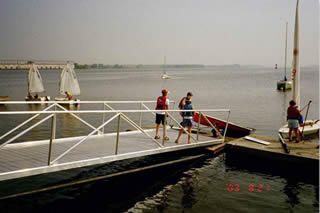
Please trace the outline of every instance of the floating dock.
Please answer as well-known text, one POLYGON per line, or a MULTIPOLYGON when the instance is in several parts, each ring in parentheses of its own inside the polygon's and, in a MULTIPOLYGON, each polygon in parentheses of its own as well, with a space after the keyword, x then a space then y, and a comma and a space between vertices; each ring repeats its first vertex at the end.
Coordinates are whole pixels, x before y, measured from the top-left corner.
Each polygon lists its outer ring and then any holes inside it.
MULTIPOLYGON (((117 147, 116 141, 117 137, 117 133, 112 133, 101 135, 95 135, 91 136, 84 142, 59 159, 53 165, 48 165, 49 140, 36 141, 21 143, 9 144, 0 150, 0 180, 6 180, 46 173, 100 164, 132 158, 146 156, 156 154, 195 148, 211 146, 217 144, 221 144, 224 140, 199 135, 199 141, 187 145, 187 134, 183 134, 179 144, 174 143, 179 131, 168 128, 167 133, 170 140, 164 142, 163 147, 159 147, 159 145, 151 140, 139 131, 123 132, 119 134, 121 141, 117 147)), ((76 145, 83 137, 71 137, 69 138, 55 139, 51 152, 51 159, 57 158, 67 150, 76 145)), ((151 136, 155 135, 155 129, 149 129, 144 131, 151 136)), ((163 140, 158 140, 161 145, 163 140)), ((191 134, 195 136, 196 134, 191 134)))

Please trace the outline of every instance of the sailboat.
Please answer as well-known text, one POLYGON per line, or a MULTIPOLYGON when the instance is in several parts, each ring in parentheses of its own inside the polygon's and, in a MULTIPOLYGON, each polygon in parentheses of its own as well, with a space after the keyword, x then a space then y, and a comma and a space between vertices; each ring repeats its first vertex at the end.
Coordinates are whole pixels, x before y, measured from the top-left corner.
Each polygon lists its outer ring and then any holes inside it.
MULTIPOLYGON (((299 51, 299 23, 298 8, 299 0, 297 0, 296 11, 295 24, 294 37, 294 41, 292 71, 292 79, 293 83, 292 94, 292 100, 295 100, 297 106, 300 106, 300 78, 299 51)), ((306 135, 319 134, 319 130, 320 126, 319 124, 319 120, 305 120, 303 126, 299 127, 299 131, 303 133, 303 135, 306 135)), ((289 138, 289 129, 287 124, 279 129, 279 133, 281 134, 283 138, 289 138)))
MULTIPOLYGON (((80 95, 80 88, 75 71, 73 69, 71 64, 67 64, 64 68, 61 73, 59 85, 59 93, 62 95, 66 95, 66 93, 68 93, 72 95, 80 95)), ((62 103, 60 104, 74 105, 78 105, 80 101, 80 99, 69 100, 69 98, 67 97, 56 97, 55 100, 58 101, 66 101, 66 103, 62 103)))
POLYGON ((170 79, 171 78, 166 72, 166 57, 164 57, 164 64, 163 68, 164 66, 163 74, 161 76, 162 79, 170 79))
MULTIPOLYGON (((284 79, 277 82, 277 89, 280 90, 287 91, 285 90, 290 90, 292 87, 292 81, 288 81, 286 76, 286 72, 287 56, 287 28, 288 24, 286 21, 286 31, 285 48, 285 64, 284 68, 285 72, 284 75, 284 79)), ((277 66, 274 68, 277 69, 277 66)))
POLYGON ((39 71, 36 65, 34 64, 32 64, 28 73, 28 96, 26 97, 25 98, 26 101, 49 101, 50 99, 50 97, 49 96, 41 97, 38 96, 38 93, 44 92, 45 90, 43 86, 42 79, 39 71), (32 94, 35 94, 35 96, 32 96, 32 94))

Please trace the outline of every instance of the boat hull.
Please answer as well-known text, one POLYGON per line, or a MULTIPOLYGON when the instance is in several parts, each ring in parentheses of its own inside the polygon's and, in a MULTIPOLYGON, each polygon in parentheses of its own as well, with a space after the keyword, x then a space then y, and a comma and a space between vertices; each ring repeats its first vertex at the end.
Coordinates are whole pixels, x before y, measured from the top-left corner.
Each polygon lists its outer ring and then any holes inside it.
MULTIPOLYGON (((303 127, 299 127, 299 130, 301 133, 303 129, 303 134, 306 136, 316 135, 319 134, 319 129, 320 127, 319 122, 316 122, 311 120, 307 120, 306 122, 307 124, 310 123, 310 125, 305 125, 304 130, 303 127)), ((279 133, 283 136, 281 137, 288 139, 289 137, 289 130, 288 125, 285 125, 279 129, 279 133)), ((293 132, 292 136, 295 137, 295 135, 293 132)))
POLYGON ((292 86, 292 82, 291 81, 287 81, 281 80, 277 82, 277 89, 279 90, 283 90, 283 91, 287 90, 291 90, 292 86))
POLYGON ((80 103, 80 99, 70 100, 69 100, 66 98, 57 97, 56 96, 55 101, 59 101, 61 103, 59 103, 60 105, 73 106, 78 106, 80 103))
POLYGON ((39 101, 43 102, 50 101, 50 96, 46 96, 48 97, 43 97, 33 98, 31 99, 27 97, 25 97, 25 101, 39 101))
MULTIPOLYGON (((230 122, 228 124, 227 131, 226 135, 232 137, 241 137, 249 135, 253 130, 253 129, 240 126, 230 122)), ((220 130, 223 131, 226 127, 227 121, 223 120, 210 116, 206 115, 207 119, 220 130)), ((210 125, 202 115, 200 120, 200 124, 211 127, 210 126, 210 125)), ((199 122, 199 113, 196 112, 193 118, 194 122, 199 122)))

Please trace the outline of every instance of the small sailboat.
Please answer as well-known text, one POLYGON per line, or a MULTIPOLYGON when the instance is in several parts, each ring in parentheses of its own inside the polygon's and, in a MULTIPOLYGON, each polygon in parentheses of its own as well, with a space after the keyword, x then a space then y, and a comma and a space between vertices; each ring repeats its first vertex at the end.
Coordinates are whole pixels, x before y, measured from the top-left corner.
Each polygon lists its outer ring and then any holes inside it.
POLYGON ((43 86, 42 79, 39 71, 36 65, 34 64, 32 64, 28 73, 28 96, 26 97, 25 98, 26 101, 49 101, 51 97, 47 96, 42 97, 38 96, 38 93, 44 92, 45 90, 43 86), (33 97, 32 94, 35 94, 33 97))
MULTIPOLYGON (((300 75, 299 54, 299 23, 298 8, 299 0, 297 0, 296 13, 295 21, 294 40, 293 56, 292 71, 292 79, 293 83, 292 94, 292 100, 295 100, 297 106, 300 106, 300 75)), ((299 131, 304 135, 308 135, 317 134, 319 133, 320 124, 319 126, 319 120, 305 120, 303 126, 299 127, 299 131)), ((279 133, 281 134, 283 138, 289 138, 289 129, 287 124, 279 129, 279 133)))
POLYGON ((66 97, 56 97, 55 100, 58 101, 66 101, 66 103, 61 103, 59 104, 72 105, 78 105, 80 101, 80 99, 71 99, 73 98, 71 97, 75 95, 80 95, 80 88, 75 71, 74 70, 71 65, 72 64, 67 64, 64 68, 61 73, 59 85, 59 93, 62 95, 71 94, 72 96, 66 97))
POLYGON ((166 72, 166 57, 164 57, 164 63, 163 70, 164 68, 163 73, 161 76, 162 79, 170 79, 171 78, 166 72))
MULTIPOLYGON (((286 72, 287 56, 287 28, 288 24, 286 21, 286 31, 285 48, 285 62, 284 69, 285 73, 284 74, 284 78, 283 80, 279 80, 277 83, 277 89, 280 90, 287 91, 285 90, 290 90, 292 87, 292 81, 288 81, 286 76, 286 72)), ((276 70, 277 68, 277 63, 275 68, 276 70)))

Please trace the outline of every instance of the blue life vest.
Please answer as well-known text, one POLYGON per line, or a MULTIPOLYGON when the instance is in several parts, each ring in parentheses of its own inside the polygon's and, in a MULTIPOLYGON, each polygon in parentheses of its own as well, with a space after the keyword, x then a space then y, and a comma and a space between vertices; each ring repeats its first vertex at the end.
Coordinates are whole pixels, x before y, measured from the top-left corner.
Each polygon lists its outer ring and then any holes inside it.
MULTIPOLYGON (((191 104, 185 104, 184 106, 184 110, 192 110, 193 108, 191 104)), ((183 117, 192 117, 193 116, 193 112, 184 112, 183 115, 183 117)))

